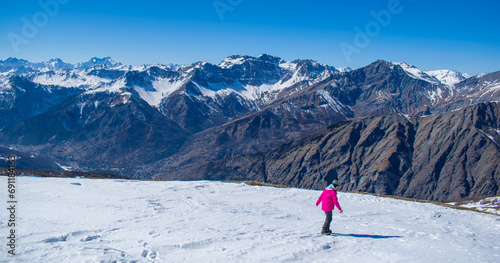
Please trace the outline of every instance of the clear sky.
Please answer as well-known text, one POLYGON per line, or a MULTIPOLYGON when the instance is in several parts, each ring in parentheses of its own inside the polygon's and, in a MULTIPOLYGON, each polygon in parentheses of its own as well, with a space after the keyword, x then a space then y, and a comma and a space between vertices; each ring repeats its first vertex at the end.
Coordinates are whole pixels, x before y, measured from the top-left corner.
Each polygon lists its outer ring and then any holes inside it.
POLYGON ((378 59, 410 63, 423 70, 454 69, 472 75, 500 70, 500 1, 493 0, 483 1, 369 0, 356 1, 316 0, 300 1, 296 0, 278 1, 266 0, 169 0, 153 1, 51 0, 19 1, 2 1, 0 12, 0 59, 15 57, 37 62, 58 58, 71 63, 87 61, 92 57, 110 57, 116 61, 131 65, 158 63, 186 64, 201 61, 217 64, 229 55, 246 55, 257 56, 264 53, 281 57, 286 60, 311 59, 336 67, 360 68, 378 59))

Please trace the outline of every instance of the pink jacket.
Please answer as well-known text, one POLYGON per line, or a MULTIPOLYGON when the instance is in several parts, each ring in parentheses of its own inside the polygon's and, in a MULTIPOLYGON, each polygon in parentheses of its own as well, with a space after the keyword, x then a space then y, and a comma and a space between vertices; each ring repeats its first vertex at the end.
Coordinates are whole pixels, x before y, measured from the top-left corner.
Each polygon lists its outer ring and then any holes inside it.
POLYGON ((333 185, 331 185, 326 188, 323 191, 316 203, 316 207, 317 206, 322 202, 322 210, 325 212, 333 211, 335 206, 340 210, 342 210, 339 204, 337 196, 337 192, 333 185))

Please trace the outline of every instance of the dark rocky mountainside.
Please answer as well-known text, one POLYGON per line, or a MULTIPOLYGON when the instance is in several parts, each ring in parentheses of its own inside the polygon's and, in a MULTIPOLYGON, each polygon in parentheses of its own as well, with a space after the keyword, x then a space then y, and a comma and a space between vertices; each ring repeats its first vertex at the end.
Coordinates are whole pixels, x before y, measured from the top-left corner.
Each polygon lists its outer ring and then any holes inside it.
POLYGON ((434 116, 416 117, 406 117, 400 114, 391 114, 379 117, 352 119, 334 124, 316 133, 266 151, 236 156, 222 160, 193 165, 174 173, 158 174, 154 178, 183 179, 237 180, 251 180, 314 189, 320 189, 337 176, 341 182, 340 190, 369 192, 413 198, 445 201, 494 195, 500 195, 500 106, 496 103, 487 103, 468 107, 461 110, 434 116))
POLYGON ((46 86, 34 83, 21 76, 13 76, 10 80, 11 89, 9 90, 0 91, 0 128, 19 123, 29 118, 45 112, 51 107, 56 105, 62 102, 68 98, 84 91, 78 88, 70 88, 54 86, 46 86))
POLYGON ((188 133, 175 123, 165 118, 157 110, 146 103, 130 94, 104 93, 82 93, 50 109, 42 114, 27 120, 17 125, 2 129, 0 136, 2 141, 15 145, 37 145, 29 149, 38 154, 55 157, 54 159, 59 162, 69 162, 75 159, 83 169, 91 167, 95 170, 105 170, 111 167, 119 167, 128 168, 167 157, 175 153, 185 143, 188 133))

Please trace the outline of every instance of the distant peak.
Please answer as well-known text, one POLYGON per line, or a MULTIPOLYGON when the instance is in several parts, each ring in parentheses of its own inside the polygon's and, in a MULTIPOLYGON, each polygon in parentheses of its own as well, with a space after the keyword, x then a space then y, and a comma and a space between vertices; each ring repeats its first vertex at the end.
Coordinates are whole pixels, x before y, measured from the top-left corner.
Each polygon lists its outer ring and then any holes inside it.
POLYGON ((229 58, 227 59, 239 59, 237 58, 246 59, 254 59, 256 58, 251 56, 245 55, 232 55, 227 57, 229 58))
POLYGON ((274 56, 272 56, 267 54, 263 54, 257 57, 256 57, 245 55, 233 55, 229 56, 222 61, 219 65, 219 67, 225 68, 229 68, 235 65, 240 65, 246 62, 251 61, 255 61, 266 62, 276 64, 280 64, 278 63, 284 62, 281 58, 274 56))
POLYGON ((439 70, 425 71, 425 73, 436 78, 442 83, 448 85, 452 85, 460 82, 470 77, 468 74, 459 72, 455 70, 449 70, 445 69, 443 70, 439 70))
POLYGON ((51 63, 52 62, 63 63, 63 61, 59 58, 55 58, 51 59, 47 62, 51 63))
POLYGON ((259 60, 264 61, 275 63, 279 63, 283 61, 284 60, 279 57, 266 54, 263 54, 258 57, 259 60))
POLYGON ((377 67, 381 66, 388 67, 392 68, 397 65, 397 62, 388 61, 380 59, 377 60, 369 64, 367 67, 377 67))
POLYGON ((336 68, 341 72, 349 72, 353 70, 351 67, 342 67, 340 68, 336 68))
POLYGON ((314 60, 308 59, 297 59, 292 62, 292 63, 301 64, 317 65, 321 64, 319 62, 314 60))
POLYGON ((392 62, 388 62, 394 65, 398 65, 404 68, 409 68, 416 69, 418 68, 413 65, 406 62, 396 62, 390 61, 392 62))
POLYGON ((397 62, 387 61, 382 59, 379 59, 375 61, 371 64, 394 64, 399 62, 397 62))
POLYGON ((254 58, 249 56, 235 55, 231 55, 224 59, 219 65, 219 67, 224 68, 228 68, 233 66, 242 64, 247 60, 252 58, 254 58))
POLYGON ((16 57, 10 57, 8 58, 0 61, 1 62, 7 64, 17 64, 22 63, 20 64, 30 63, 27 60, 15 58, 16 57))
POLYGON ((79 63, 78 66, 81 68, 88 68, 98 66, 107 66, 111 67, 123 65, 121 63, 117 62, 116 62, 109 57, 97 58, 99 57, 93 57, 88 61, 83 63, 79 63))
POLYGON ((109 57, 107 57, 101 58, 94 57, 90 59, 89 62, 97 63, 102 64, 107 63, 118 64, 118 63, 114 61, 109 57))

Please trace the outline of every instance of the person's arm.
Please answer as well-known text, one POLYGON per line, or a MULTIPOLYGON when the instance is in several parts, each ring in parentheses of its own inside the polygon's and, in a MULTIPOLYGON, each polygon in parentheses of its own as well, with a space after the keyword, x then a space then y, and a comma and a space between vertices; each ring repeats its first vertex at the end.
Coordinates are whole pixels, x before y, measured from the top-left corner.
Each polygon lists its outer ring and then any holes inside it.
POLYGON ((323 195, 323 192, 318 199, 316 203, 316 207, 317 206, 321 203, 323 195))
POLYGON ((333 198, 334 206, 336 206, 338 208, 340 213, 344 212, 343 211, 339 204, 336 192, 335 191, 335 195, 334 193, 332 200, 333 198))

